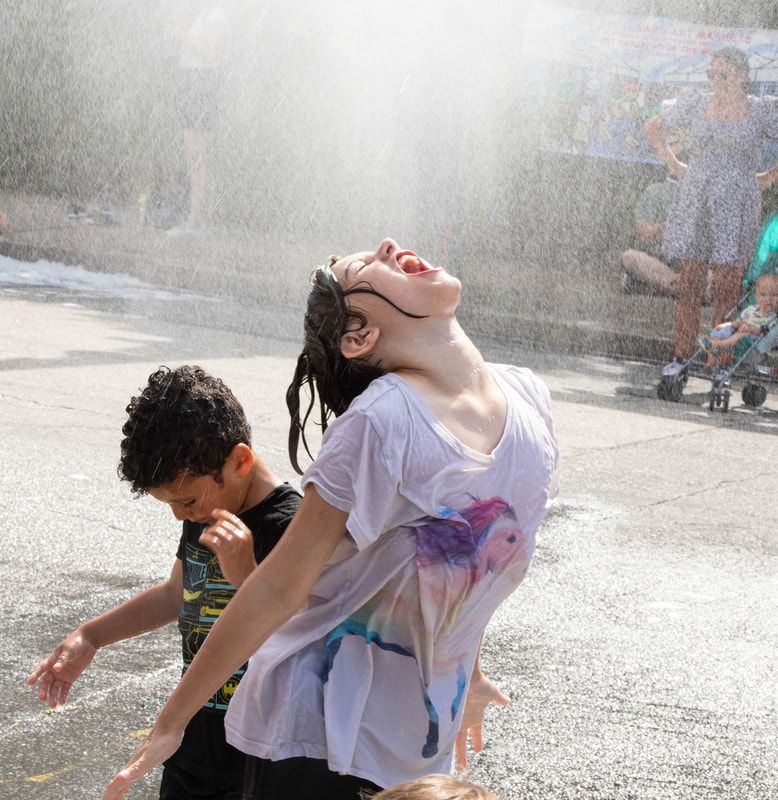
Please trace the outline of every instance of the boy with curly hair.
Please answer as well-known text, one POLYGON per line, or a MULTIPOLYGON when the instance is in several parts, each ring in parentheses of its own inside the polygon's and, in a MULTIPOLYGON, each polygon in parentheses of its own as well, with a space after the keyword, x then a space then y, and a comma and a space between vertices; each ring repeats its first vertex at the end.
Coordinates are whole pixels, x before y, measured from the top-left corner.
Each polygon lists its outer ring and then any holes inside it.
MULTIPOLYGON (((127 408, 118 473, 136 496, 149 495, 170 506, 175 517, 184 524, 173 570, 167 580, 143 591, 106 613, 86 622, 67 636, 33 671, 27 681, 31 686, 38 682, 38 698, 53 707, 64 704, 75 681, 102 647, 157 629, 176 620, 182 636, 184 671, 190 664, 221 611, 253 569, 270 552, 292 518, 301 498, 297 491, 278 480, 251 447, 251 431, 241 404, 222 381, 195 366, 182 366, 173 370, 163 367, 152 374, 141 394, 132 398, 127 408), (238 516, 249 530, 211 527, 213 509, 224 509, 238 516)), ((187 727, 180 749, 165 763, 160 790, 160 800, 181 800, 192 797, 230 800, 241 797, 245 756, 226 743, 223 723, 227 705, 245 669, 245 664, 198 712, 187 727)))

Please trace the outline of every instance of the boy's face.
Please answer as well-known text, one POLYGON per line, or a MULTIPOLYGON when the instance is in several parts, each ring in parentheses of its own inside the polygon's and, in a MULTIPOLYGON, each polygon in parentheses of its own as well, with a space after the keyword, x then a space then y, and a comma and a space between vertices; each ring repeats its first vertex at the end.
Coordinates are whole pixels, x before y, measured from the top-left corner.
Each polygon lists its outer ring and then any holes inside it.
POLYGON ((778 311, 778 276, 764 276, 758 280, 755 289, 755 299, 761 313, 766 314, 773 313, 778 311))
POLYGON ((223 484, 218 483, 211 475, 193 477, 185 474, 166 484, 148 490, 148 494, 160 502, 168 504, 177 520, 190 520, 197 523, 209 524, 213 523, 212 510, 220 508, 236 514, 241 510, 246 488, 232 476, 229 470, 225 469, 222 474, 223 484))

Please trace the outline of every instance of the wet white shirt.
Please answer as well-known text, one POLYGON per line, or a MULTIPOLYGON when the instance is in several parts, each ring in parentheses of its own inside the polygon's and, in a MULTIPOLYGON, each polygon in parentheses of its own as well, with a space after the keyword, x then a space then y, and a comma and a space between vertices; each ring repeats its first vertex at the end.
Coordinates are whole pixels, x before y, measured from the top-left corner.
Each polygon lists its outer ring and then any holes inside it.
POLYGON ((253 658, 227 713, 227 741, 247 753, 275 760, 299 756, 328 760, 330 769, 368 779, 383 787, 431 773, 449 771, 469 680, 482 634, 495 608, 524 578, 534 550, 536 531, 558 486, 559 451, 553 431, 547 388, 528 370, 489 364, 509 403, 503 438, 489 456, 464 446, 436 418, 404 379, 391 374, 374 381, 326 431, 319 456, 303 476, 303 487, 313 483, 323 499, 348 513, 347 536, 320 577, 305 607, 267 641, 253 658))

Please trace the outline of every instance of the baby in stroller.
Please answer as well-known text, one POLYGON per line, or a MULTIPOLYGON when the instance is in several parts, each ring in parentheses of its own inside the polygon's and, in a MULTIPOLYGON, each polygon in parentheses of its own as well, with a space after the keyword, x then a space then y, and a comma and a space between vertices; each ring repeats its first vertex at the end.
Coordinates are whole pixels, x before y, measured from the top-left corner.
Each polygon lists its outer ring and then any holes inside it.
POLYGON ((718 364, 728 364, 731 352, 737 357, 743 356, 753 344, 767 333, 778 312, 778 273, 764 273, 758 279, 754 288, 754 302, 746 307, 732 320, 724 322, 711 330, 708 337, 702 340, 702 344, 708 353, 706 372, 713 375, 718 364))

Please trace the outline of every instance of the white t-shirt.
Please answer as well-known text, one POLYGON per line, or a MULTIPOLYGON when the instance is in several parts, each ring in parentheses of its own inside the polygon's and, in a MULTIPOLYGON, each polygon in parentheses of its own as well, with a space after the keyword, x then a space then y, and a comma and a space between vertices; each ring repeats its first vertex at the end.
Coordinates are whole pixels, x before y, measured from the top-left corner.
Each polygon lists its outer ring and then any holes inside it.
POLYGON ((557 490, 559 458, 546 388, 530 371, 502 365, 488 365, 509 401, 503 438, 489 456, 464 446, 440 423, 409 384, 392 373, 375 380, 326 431, 319 456, 303 476, 303 487, 313 483, 322 498, 348 514, 348 533, 317 582, 306 605, 259 649, 252 659, 226 715, 227 741, 248 754, 275 760, 301 756, 328 760, 330 770, 359 776, 385 787, 430 773, 449 772, 468 684, 482 634, 497 605, 523 580, 534 550, 535 532, 557 490))

